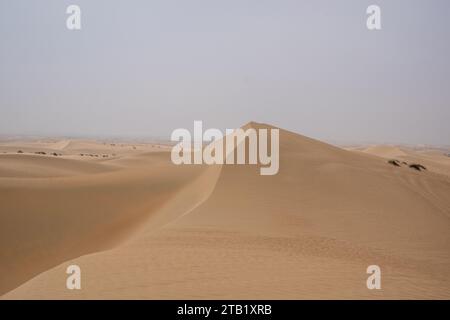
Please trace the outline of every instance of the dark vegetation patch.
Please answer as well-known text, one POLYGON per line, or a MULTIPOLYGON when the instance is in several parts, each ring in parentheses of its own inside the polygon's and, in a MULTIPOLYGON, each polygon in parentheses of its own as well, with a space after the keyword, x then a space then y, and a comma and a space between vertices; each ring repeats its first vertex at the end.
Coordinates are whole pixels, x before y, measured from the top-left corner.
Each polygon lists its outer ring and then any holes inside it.
POLYGON ((410 164, 409 167, 418 171, 427 170, 426 167, 420 164, 410 164))
POLYGON ((388 163, 395 166, 400 167, 400 164, 398 160, 389 160, 388 163))
POLYGON ((397 167, 401 167, 403 165, 407 166, 412 169, 419 171, 427 170, 425 166, 422 165, 417 163, 409 164, 407 162, 403 161, 399 162, 401 161, 394 159, 393 159, 386 161, 390 164, 397 167))

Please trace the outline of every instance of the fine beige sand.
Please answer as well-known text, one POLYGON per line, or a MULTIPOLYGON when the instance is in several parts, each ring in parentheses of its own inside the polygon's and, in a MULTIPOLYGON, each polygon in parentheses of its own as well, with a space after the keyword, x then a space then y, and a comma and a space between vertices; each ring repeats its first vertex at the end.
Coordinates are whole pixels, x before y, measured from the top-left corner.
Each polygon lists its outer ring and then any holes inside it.
MULTIPOLYGON (((258 166, 250 165, 174 165, 170 160, 170 147, 157 144, 106 143, 97 141, 66 140, 0 141, 0 295, 2 299, 307 299, 315 298, 360 299, 450 299, 450 157, 437 150, 403 149, 399 147, 374 146, 347 150, 280 129, 280 169, 276 176, 260 176, 258 166), (82 290, 68 290, 66 268, 72 264, 80 265, 82 274, 82 290), (381 290, 367 290, 368 265, 379 265, 382 273, 381 290), (420 163, 428 168, 419 172, 406 166, 396 167, 387 162, 388 158, 420 163)), ((269 125, 250 123, 246 127, 263 128, 269 125)))

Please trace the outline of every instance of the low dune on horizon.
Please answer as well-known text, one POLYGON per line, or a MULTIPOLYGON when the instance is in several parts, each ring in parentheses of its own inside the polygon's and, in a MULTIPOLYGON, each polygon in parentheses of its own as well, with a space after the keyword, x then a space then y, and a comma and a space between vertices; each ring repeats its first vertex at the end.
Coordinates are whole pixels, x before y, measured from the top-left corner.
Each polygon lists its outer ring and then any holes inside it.
MULTIPOLYGON (((450 156, 442 152, 390 146, 371 146, 343 149, 280 128, 280 162, 278 175, 261 176, 257 165, 174 165, 170 160, 170 145, 151 143, 115 143, 90 140, 11 140, 0 142, 0 299, 404 299, 450 299, 450 280, 447 275, 450 265, 450 156), (82 290, 68 290, 66 268, 73 264, 80 266, 82 273, 82 290), (366 285, 368 265, 379 265, 382 273, 382 290, 369 290, 366 285), (410 164, 422 164, 426 170, 415 170, 410 164)), ((246 126, 258 130, 269 126, 252 122, 246 126)))

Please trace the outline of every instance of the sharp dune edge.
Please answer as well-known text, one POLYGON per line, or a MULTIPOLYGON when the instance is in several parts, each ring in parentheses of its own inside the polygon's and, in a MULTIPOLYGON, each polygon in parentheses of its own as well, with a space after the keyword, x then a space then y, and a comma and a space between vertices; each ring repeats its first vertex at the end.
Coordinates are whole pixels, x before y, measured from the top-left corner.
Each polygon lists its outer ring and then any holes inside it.
MULTIPOLYGON (((24 154, 0 154, 0 294, 3 299, 115 299, 121 298, 172 299, 260 298, 269 299, 338 298, 376 299, 381 298, 450 298, 450 281, 447 274, 450 267, 450 162, 432 155, 408 154, 419 159, 428 159, 428 170, 421 172, 388 164, 383 156, 392 156, 391 150, 346 150, 280 129, 280 170, 276 176, 260 176, 258 166, 244 165, 207 166, 199 165, 175 166, 170 162, 170 148, 126 144, 115 146, 93 142, 67 141, 21 144, 24 154), (80 265, 82 272, 82 290, 66 290, 66 268, 71 264, 80 265), (368 290, 366 268, 374 263, 382 269, 382 290, 368 290), (45 148, 49 151, 57 149, 63 154, 58 157, 30 154, 45 148), (82 152, 108 154, 107 158, 81 157, 82 152)), ((10 142, 0 145, 6 151, 17 151, 19 147, 10 142)), ((264 128, 268 125, 250 123, 243 127, 264 128)))

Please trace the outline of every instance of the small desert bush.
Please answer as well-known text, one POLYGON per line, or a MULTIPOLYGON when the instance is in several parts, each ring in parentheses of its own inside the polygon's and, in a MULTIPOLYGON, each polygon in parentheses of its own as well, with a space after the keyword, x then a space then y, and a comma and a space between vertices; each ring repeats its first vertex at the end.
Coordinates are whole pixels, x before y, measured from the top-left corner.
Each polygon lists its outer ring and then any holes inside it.
POLYGON ((420 164, 410 164, 409 167, 418 171, 427 170, 426 167, 420 164))
POLYGON ((400 167, 399 161, 397 160, 389 160, 388 163, 395 166, 400 167))

